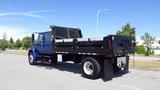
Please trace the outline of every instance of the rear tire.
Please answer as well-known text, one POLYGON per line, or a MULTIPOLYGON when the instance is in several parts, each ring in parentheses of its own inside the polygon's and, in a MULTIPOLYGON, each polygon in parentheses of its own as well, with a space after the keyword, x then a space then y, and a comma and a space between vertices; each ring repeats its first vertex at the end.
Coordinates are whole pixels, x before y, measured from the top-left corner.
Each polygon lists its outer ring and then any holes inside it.
POLYGON ((101 67, 98 61, 95 59, 91 57, 87 57, 83 59, 82 60, 82 66, 81 64, 82 76, 83 76, 90 79, 94 79, 99 78, 101 69, 101 67))

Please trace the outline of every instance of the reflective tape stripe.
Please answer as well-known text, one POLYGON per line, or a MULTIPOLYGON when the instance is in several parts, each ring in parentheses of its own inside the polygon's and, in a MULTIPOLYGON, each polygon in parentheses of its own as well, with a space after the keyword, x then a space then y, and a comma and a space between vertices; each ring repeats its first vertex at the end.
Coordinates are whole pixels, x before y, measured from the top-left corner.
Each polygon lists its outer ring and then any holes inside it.
MULTIPOLYGON (((86 55, 99 55, 99 53, 79 53, 77 54, 86 55)), ((54 52, 57 53, 64 54, 68 54, 70 52, 54 52)))
POLYGON ((79 53, 77 54, 88 55, 100 55, 97 53, 79 53))

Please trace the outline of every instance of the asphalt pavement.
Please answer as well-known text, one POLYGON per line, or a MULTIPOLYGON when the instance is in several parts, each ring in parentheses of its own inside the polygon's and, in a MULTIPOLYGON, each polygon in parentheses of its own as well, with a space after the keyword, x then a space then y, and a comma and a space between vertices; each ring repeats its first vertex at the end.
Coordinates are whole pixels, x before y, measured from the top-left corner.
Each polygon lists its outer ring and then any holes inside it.
POLYGON ((46 64, 42 65, 37 65, 33 66, 29 65, 27 60, 27 56, 23 55, 7 54, 0 53, 0 90, 160 90, 160 72, 158 71, 141 70, 137 69, 130 69, 130 72, 121 76, 115 76, 112 80, 104 82, 102 79, 98 79, 94 80, 87 79, 81 76, 80 71, 80 65, 76 64, 66 63, 59 63, 55 66, 51 66, 46 64))

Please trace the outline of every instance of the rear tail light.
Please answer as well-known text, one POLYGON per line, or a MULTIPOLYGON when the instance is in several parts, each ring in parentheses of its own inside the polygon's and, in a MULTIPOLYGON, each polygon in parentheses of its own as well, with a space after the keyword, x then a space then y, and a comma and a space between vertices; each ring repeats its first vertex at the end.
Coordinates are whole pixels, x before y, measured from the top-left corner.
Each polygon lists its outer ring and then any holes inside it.
POLYGON ((108 42, 109 45, 108 46, 109 51, 111 52, 112 48, 112 44, 110 39, 108 42))

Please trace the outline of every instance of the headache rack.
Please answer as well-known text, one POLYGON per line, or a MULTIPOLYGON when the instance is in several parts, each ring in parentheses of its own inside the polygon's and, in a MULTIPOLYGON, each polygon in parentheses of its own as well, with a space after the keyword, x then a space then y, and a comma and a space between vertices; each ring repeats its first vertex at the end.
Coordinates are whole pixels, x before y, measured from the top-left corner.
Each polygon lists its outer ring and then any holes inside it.
POLYGON ((55 38, 56 39, 63 39, 76 38, 82 38, 82 34, 80 29, 79 28, 75 28, 63 27, 53 25, 51 26, 50 27, 55 38))

